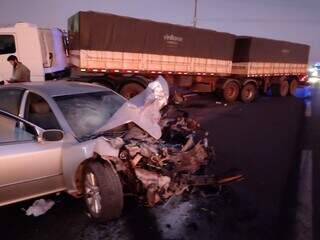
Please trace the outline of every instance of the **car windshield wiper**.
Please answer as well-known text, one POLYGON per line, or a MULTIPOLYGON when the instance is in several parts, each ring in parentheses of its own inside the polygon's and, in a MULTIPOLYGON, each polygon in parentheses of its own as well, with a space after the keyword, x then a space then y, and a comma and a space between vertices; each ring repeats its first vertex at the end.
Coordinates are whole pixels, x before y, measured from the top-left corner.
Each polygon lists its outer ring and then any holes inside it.
POLYGON ((126 132, 127 131, 119 131, 109 130, 105 130, 107 131, 103 131, 97 132, 93 134, 89 134, 84 136, 79 139, 82 141, 91 140, 102 136, 107 137, 119 137, 123 136, 126 132))

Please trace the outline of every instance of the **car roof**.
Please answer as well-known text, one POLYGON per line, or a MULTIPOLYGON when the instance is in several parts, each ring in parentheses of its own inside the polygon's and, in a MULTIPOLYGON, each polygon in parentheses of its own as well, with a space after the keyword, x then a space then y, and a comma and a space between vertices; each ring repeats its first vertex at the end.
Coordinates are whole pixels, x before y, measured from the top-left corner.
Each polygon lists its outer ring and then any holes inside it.
POLYGON ((112 90, 102 86, 86 83, 59 80, 59 81, 38 82, 18 83, 6 85, 2 88, 11 87, 16 87, 37 92, 39 92, 51 97, 52 97, 77 94, 93 92, 106 91, 111 91, 112 93, 112 90))

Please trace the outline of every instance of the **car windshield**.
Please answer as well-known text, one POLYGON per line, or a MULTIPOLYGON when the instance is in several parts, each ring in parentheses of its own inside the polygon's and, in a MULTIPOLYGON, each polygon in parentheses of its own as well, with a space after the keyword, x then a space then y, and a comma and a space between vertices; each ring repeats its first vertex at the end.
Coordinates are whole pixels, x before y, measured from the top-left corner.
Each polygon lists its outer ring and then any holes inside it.
POLYGON ((117 110, 124 104, 126 100, 120 96, 113 92, 109 91, 100 91, 102 92, 85 93, 72 95, 60 96, 54 97, 57 104, 64 115, 67 121, 74 132, 77 138, 81 138, 89 136, 95 134, 96 131, 108 122, 108 121, 117 110))

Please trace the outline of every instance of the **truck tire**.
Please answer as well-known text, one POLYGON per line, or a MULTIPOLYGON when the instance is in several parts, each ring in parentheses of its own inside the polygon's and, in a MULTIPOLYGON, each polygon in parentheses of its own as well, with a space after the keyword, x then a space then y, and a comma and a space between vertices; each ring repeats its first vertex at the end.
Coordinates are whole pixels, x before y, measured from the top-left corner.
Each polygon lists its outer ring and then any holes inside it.
POLYGON ((125 84, 124 84, 121 88, 119 92, 121 95, 128 99, 129 99, 137 95, 145 89, 141 84, 133 82, 125 84))
POLYGON ((272 84, 271 87, 272 95, 275 96, 279 96, 284 97, 288 95, 289 91, 289 85, 288 81, 285 80, 280 83, 278 84, 272 84))
POLYGON ((295 94, 296 89, 298 85, 298 81, 295 79, 293 79, 290 83, 290 88, 289 92, 291 96, 294 96, 295 94))
POLYGON ((257 95, 257 89, 255 85, 256 84, 250 83, 246 84, 241 90, 240 96, 241 100, 245 103, 249 103, 255 100, 255 99, 257 95))
POLYGON ((123 207, 123 196, 122 185, 120 179, 118 175, 111 165, 107 163, 106 164, 96 161, 92 161, 87 164, 84 170, 83 180, 84 192, 84 197, 88 210, 90 214, 95 220, 99 222, 103 222, 119 217, 122 211, 123 207))
POLYGON ((240 90, 239 86, 236 82, 232 81, 226 84, 223 89, 223 98, 228 102, 234 102, 238 98, 240 90))

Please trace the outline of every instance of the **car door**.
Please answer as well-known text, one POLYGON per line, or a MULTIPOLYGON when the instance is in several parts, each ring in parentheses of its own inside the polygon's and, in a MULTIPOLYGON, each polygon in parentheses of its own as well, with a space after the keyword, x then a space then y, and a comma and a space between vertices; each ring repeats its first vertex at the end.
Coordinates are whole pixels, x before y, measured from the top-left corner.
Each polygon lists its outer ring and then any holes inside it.
POLYGON ((61 191, 65 189, 62 173, 62 161, 61 157, 63 140, 53 142, 37 141, 38 136, 35 128, 32 124, 28 124, 14 116, 9 116, 0 111, 0 199, 0 206, 51 193, 61 191))

